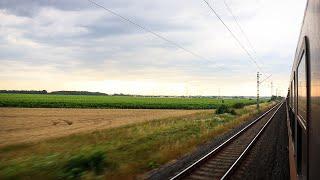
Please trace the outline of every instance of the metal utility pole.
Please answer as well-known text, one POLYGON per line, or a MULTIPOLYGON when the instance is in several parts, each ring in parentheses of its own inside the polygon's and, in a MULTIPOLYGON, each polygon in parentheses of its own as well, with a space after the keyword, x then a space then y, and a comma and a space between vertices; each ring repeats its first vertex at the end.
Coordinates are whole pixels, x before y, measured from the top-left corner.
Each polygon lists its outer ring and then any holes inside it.
POLYGON ((273 95, 273 82, 271 82, 271 98, 273 95))
POLYGON ((257 108, 259 111, 259 89, 260 81, 259 83, 260 74, 261 73, 257 72, 257 108))
POLYGON ((218 99, 221 100, 222 103, 222 100, 220 92, 220 87, 218 90, 218 99))

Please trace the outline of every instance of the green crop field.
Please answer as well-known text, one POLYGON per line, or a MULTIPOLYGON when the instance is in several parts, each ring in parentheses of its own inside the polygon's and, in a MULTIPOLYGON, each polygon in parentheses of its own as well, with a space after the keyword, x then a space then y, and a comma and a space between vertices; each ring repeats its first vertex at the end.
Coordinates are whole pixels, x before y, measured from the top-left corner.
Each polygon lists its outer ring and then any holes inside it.
POLYGON ((0 107, 20 107, 43 108, 102 108, 145 109, 212 109, 218 107, 222 102, 227 105, 231 106, 236 103, 243 103, 246 105, 254 104, 256 101, 253 99, 246 99, 242 98, 234 99, 223 99, 225 100, 210 98, 171 98, 149 97, 118 96, 102 96, 80 95, 54 95, 32 94, 0 94, 0 107))

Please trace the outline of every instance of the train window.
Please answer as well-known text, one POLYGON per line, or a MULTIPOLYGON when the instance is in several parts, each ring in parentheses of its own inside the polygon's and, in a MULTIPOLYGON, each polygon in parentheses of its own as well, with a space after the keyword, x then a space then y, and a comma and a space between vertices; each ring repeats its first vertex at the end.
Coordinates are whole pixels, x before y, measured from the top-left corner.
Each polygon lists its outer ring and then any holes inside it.
POLYGON ((295 71, 294 74, 292 84, 292 108, 295 112, 295 105, 296 99, 295 101, 296 96, 295 92, 296 94, 295 83, 295 71))
POLYGON ((305 52, 303 52, 300 63, 299 64, 297 72, 297 80, 298 96, 297 100, 298 98, 297 104, 298 102, 298 114, 302 121, 304 121, 304 123, 306 123, 307 117, 307 83, 306 64, 306 57, 305 52))
POLYGON ((290 85, 288 92, 288 101, 289 107, 293 106, 291 104, 291 82, 290 85))
POLYGON ((293 80, 291 81, 290 92, 290 105, 292 109, 293 107, 293 90, 294 92, 293 85, 293 80))

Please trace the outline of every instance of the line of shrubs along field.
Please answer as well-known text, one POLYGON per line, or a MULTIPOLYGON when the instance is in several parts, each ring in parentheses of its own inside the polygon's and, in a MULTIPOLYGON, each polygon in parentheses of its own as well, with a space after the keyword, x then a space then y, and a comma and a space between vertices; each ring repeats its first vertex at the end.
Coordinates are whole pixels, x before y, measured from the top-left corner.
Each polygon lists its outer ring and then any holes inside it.
POLYGON ((253 104, 257 101, 255 99, 243 98, 223 99, 207 98, 171 98, 149 97, 118 96, 100 96, 78 95, 56 95, 34 94, 0 94, 0 107, 19 107, 42 108, 111 108, 134 109, 215 109, 223 104, 227 106, 238 106, 235 104, 249 105, 253 104))

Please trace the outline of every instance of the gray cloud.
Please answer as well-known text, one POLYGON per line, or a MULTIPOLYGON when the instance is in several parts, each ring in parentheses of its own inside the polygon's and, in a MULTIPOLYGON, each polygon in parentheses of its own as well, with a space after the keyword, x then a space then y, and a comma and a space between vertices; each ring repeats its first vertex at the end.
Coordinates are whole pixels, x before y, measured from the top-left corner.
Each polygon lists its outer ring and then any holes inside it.
POLYGON ((86 9, 92 7, 88 7, 88 3, 87 1, 77 0, 3 0, 1 1, 0 2, 0 9, 4 9, 8 11, 13 14, 20 16, 24 16, 31 17, 37 14, 39 10, 43 7, 53 7, 58 9, 67 11, 71 10, 73 11, 86 9))
MULTIPOLYGON (((253 80, 256 69, 245 54, 239 47, 221 24, 207 8, 204 4, 196 0, 187 1, 181 0, 174 1, 168 0, 155 1, 143 0, 136 1, 120 0, 96 1, 124 16, 129 17, 136 22, 154 31, 192 51, 206 58, 204 59, 196 57, 108 13, 85 0, 1 0, 0 5, 1 30, 0 35, 0 70, 19 71, 15 66, 24 67, 29 70, 25 77, 35 75, 30 72, 44 67, 48 70, 47 77, 55 77, 56 73, 74 80, 83 78, 96 79, 142 79, 147 78, 157 81, 161 79, 177 82, 181 81, 206 79, 204 86, 214 78, 221 79, 241 79, 245 82, 253 80)), ((230 0, 230 5, 236 13, 256 48, 257 56, 264 64, 264 68, 270 73, 289 73, 289 68, 285 69, 284 66, 290 67, 299 30, 299 25, 304 7, 300 8, 301 2, 292 4, 292 9, 285 14, 281 14, 286 2, 280 3, 266 2, 258 12, 252 6, 252 1, 246 0, 241 2, 230 0)), ((221 1, 214 3, 216 9, 226 22, 241 40, 245 41, 221 1)), ((216 80, 216 84, 222 85, 224 83, 216 80)), ((13 73, 10 80, 15 81, 13 73)), ((20 81, 25 76, 19 76, 20 81)), ((0 74, 2 80, 4 75, 0 74)))

